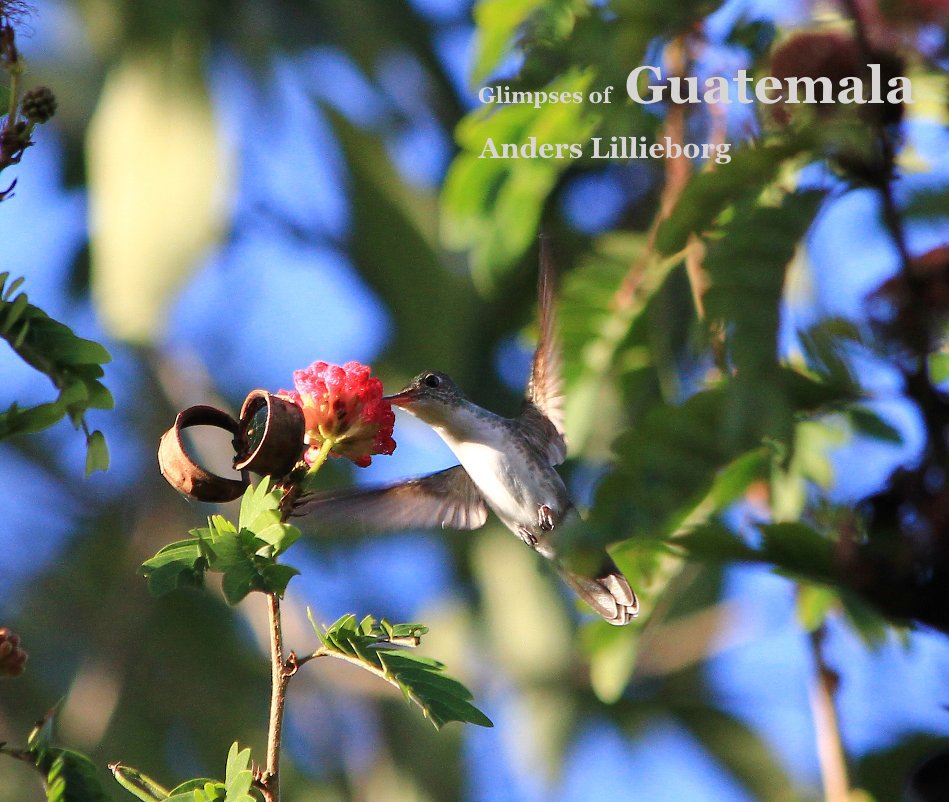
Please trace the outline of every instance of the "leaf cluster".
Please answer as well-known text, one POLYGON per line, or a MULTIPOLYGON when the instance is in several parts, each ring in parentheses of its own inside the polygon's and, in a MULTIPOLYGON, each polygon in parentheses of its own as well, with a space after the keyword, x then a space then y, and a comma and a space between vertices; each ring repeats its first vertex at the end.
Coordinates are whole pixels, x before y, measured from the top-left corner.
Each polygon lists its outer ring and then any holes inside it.
POLYGON ((386 648, 393 646, 417 646, 421 638, 429 630, 420 624, 391 624, 384 619, 378 622, 370 615, 359 621, 351 613, 339 619, 331 625, 320 627, 310 615, 311 624, 323 645, 313 656, 331 656, 358 665, 400 689, 406 701, 416 704, 437 730, 450 721, 467 722, 486 727, 493 726, 491 721, 470 702, 472 695, 465 686, 445 674, 443 664, 434 659, 409 653, 402 649, 386 648))
POLYGON ((147 578, 149 590, 155 595, 161 595, 180 587, 201 587, 206 570, 223 574, 222 589, 228 603, 235 605, 251 592, 276 593, 282 597, 291 578, 300 572, 296 569, 276 561, 300 536, 299 529, 283 521, 280 506, 283 495, 279 489, 270 489, 269 479, 265 478, 255 487, 249 487, 243 496, 237 526, 220 515, 209 516, 208 527, 191 530, 192 538, 168 544, 142 565, 140 572, 147 578))
POLYGON ((0 743, 0 753, 7 753, 30 764, 42 775, 47 802, 111 802, 111 798, 104 790, 99 780, 95 765, 89 757, 77 751, 52 745, 57 706, 47 712, 31 731, 28 737, 26 749, 19 751, 10 749, 0 743))
POLYGON ((241 750, 235 741, 231 746, 227 757, 224 782, 206 778, 197 778, 183 782, 171 790, 166 790, 159 784, 136 769, 120 764, 112 765, 113 774, 120 785, 142 802, 258 802, 262 798, 259 792, 253 788, 254 778, 250 749, 241 750))
POLYGON ((29 301, 26 292, 16 292, 24 281, 23 277, 10 281, 8 271, 0 274, 0 334, 25 363, 49 378, 58 391, 57 400, 22 408, 15 402, 0 414, 0 440, 14 435, 42 431, 67 416, 75 427, 85 429, 87 440, 86 474, 108 468, 109 455, 103 434, 99 431, 88 432, 84 416, 89 409, 110 409, 115 405, 111 393, 99 380, 105 374, 101 366, 112 360, 108 351, 98 343, 79 337, 67 326, 51 318, 29 301))

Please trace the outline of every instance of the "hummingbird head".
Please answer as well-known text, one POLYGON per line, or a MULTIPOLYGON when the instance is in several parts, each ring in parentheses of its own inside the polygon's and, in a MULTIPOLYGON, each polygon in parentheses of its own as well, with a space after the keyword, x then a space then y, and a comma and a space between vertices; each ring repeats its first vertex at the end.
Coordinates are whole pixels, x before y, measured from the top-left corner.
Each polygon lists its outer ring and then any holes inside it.
POLYGON ((384 398, 390 403, 404 409, 429 424, 437 424, 443 422, 449 410, 463 400, 464 396, 451 378, 442 372, 428 371, 417 375, 407 387, 393 395, 384 398))

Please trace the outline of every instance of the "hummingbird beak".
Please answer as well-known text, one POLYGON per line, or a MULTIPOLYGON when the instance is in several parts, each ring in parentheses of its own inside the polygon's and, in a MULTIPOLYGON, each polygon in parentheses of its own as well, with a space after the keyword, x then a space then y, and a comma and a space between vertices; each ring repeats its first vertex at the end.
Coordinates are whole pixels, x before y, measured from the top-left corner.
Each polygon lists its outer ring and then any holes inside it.
POLYGON ((388 402, 393 405, 400 407, 404 407, 416 400, 417 396, 417 390, 411 387, 409 387, 395 394, 383 397, 383 400, 388 402))

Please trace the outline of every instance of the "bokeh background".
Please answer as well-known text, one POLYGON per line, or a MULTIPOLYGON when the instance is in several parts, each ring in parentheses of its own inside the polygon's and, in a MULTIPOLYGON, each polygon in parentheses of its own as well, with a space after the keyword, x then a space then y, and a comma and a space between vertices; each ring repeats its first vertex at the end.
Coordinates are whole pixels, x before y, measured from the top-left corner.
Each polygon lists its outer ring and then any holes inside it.
MULTIPOLYGON (((231 741, 264 748, 268 686, 263 599, 228 608, 214 588, 151 599, 136 569, 143 559, 201 522, 212 509, 180 498, 157 474, 156 441, 180 408, 214 402, 235 411, 249 389, 289 387, 293 370, 316 360, 369 362, 391 391, 422 369, 444 369, 479 403, 515 414, 530 361, 539 219, 554 233, 566 291, 562 310, 574 378, 587 340, 579 271, 599 271, 615 286, 639 252, 666 178, 662 164, 610 162, 520 173, 521 190, 490 220, 462 208, 478 184, 477 165, 453 163, 480 85, 518 73, 522 57, 512 42, 519 22, 543 5, 554 20, 585 3, 362 0, 358 2, 39 0, 18 41, 30 65, 26 85, 51 85, 60 107, 15 171, 16 195, 0 205, 1 268, 26 277, 30 300, 113 353, 106 377, 117 407, 89 418, 105 432, 113 458, 109 472, 82 478, 84 441, 67 424, 0 444, 0 482, 6 490, 0 539, 0 623, 19 631, 31 657, 24 677, 0 683, 0 741, 21 742, 32 721, 64 695, 57 740, 91 754, 99 766, 120 759, 170 785, 189 776, 220 774, 231 741)), ((677 561, 648 599, 649 616, 619 633, 590 620, 527 549, 494 521, 478 533, 426 532, 300 543, 287 559, 302 570, 287 594, 287 643, 300 650, 313 642, 303 611, 328 624, 347 611, 430 626, 424 648, 468 684, 496 727, 450 726, 438 734, 391 689, 347 666, 312 664, 291 684, 284 783, 287 800, 808 800, 822 798, 813 710, 814 650, 798 613, 802 586, 764 566, 677 561)), ((825 623, 824 655, 840 677, 837 700, 841 737, 858 784, 880 802, 899 799, 914 767, 949 745, 949 647, 945 635, 922 627, 894 629, 875 617, 862 629, 833 609, 825 623)), ((780 348, 793 355, 801 330, 828 318, 863 321, 867 295, 897 269, 898 257, 877 217, 877 195, 860 189, 832 197, 811 229, 785 289, 780 348)), ((684 399, 709 364, 682 358, 698 338, 687 285, 673 281, 643 316, 642 346, 623 353, 628 363, 571 379, 571 459, 564 471, 576 499, 590 505, 614 435, 636 421, 639 411, 611 388, 638 359, 656 364, 655 392, 684 399)), ((846 507, 880 489, 897 465, 912 465, 925 441, 922 423, 891 365, 865 353, 852 358, 873 410, 901 434, 898 442, 862 436, 836 419, 808 429, 801 494, 846 507)), ((691 11, 702 21, 697 73, 731 75, 782 32, 840 14, 820 4, 732 0, 691 11)), ((945 65, 945 15, 911 29, 920 98, 902 126, 906 173, 899 191, 945 187, 949 158, 943 91, 930 77, 945 65)), ((432 431, 400 414, 395 455, 360 471, 336 462, 326 472, 329 485, 386 481, 448 466, 453 457, 432 431)), ((0 406, 53 396, 46 380, 0 350, 0 406)), ((0 764, 0 800, 43 799, 32 773, 8 759, 0 764)), ((723 124, 734 149, 759 133, 753 113, 736 107, 723 124)), ((914 253, 946 241, 945 219, 915 223, 908 232, 914 253)), ((748 496, 731 507, 732 522, 763 515, 762 499, 748 496)), ((630 116, 628 133, 656 131, 662 110, 630 116)), ((620 49, 609 55, 619 77, 644 61, 620 49)), ((199 443, 210 464, 226 465, 226 442, 199 443)), ((804 179, 831 187, 836 178, 817 167, 804 179)), ((658 60, 662 48, 650 39, 644 52, 658 60)))

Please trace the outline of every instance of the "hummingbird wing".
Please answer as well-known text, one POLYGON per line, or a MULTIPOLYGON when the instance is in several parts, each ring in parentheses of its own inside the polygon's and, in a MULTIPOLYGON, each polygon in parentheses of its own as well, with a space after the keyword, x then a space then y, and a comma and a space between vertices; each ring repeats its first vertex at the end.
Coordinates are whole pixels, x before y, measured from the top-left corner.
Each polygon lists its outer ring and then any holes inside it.
POLYGON ((523 433, 542 454, 548 455, 551 465, 559 465, 566 457, 566 443, 564 435, 564 403, 561 350, 555 328, 554 302, 556 286, 555 273, 548 240, 542 236, 540 243, 540 266, 538 282, 539 314, 539 339, 534 356, 523 409, 518 421, 523 433))
POLYGON ((291 517, 309 516, 305 529, 321 533, 341 528, 348 529, 358 528, 368 532, 398 531, 419 528, 450 528, 467 530, 481 527, 487 519, 487 508, 481 495, 463 467, 459 465, 426 476, 382 487, 326 491, 302 496, 293 507, 291 517))

